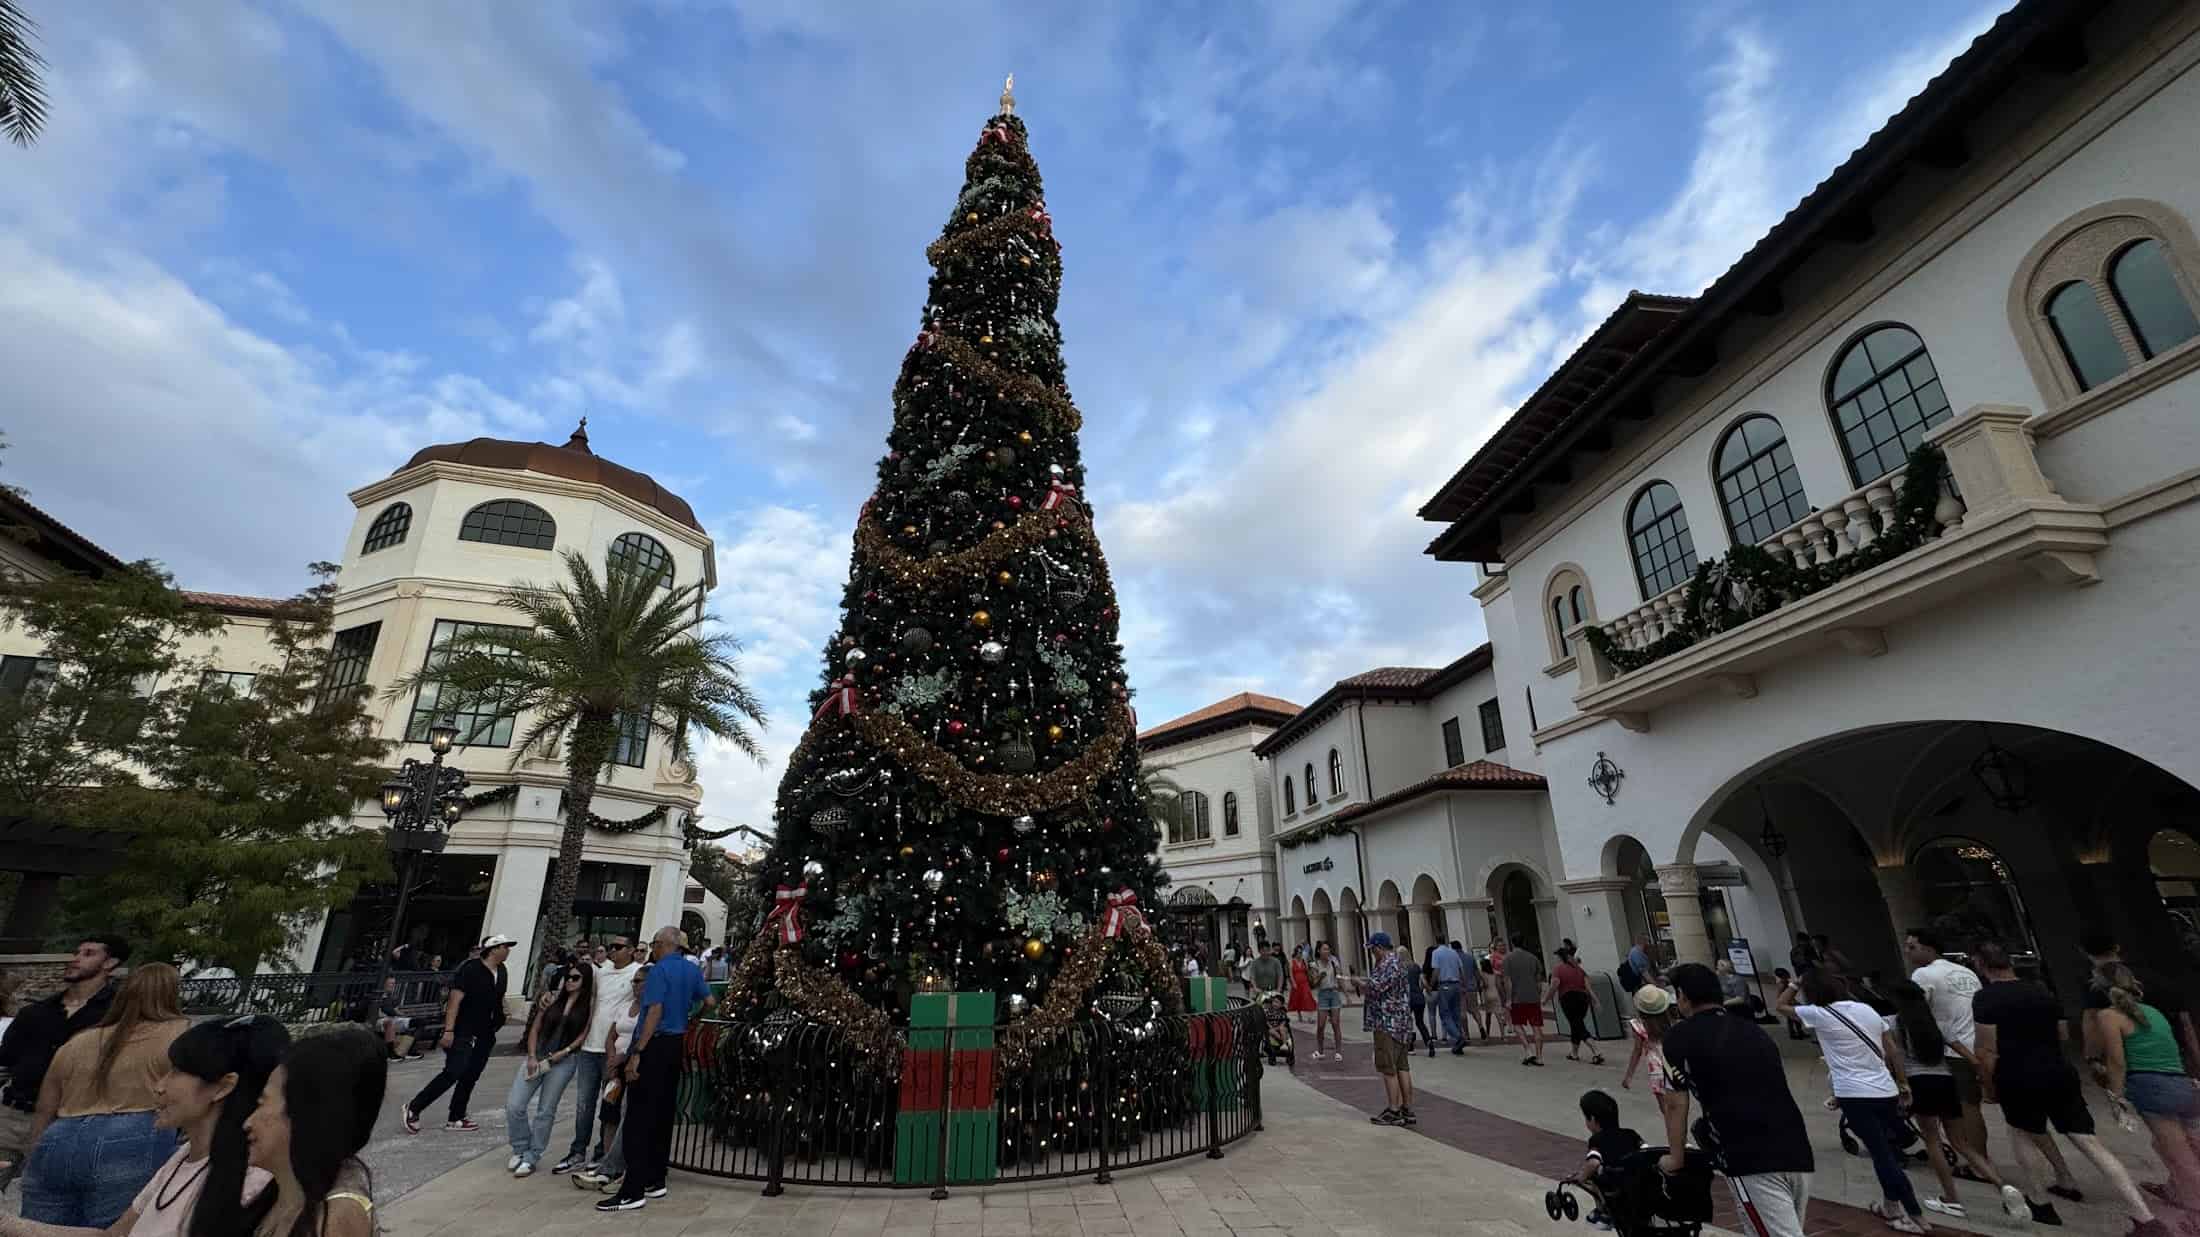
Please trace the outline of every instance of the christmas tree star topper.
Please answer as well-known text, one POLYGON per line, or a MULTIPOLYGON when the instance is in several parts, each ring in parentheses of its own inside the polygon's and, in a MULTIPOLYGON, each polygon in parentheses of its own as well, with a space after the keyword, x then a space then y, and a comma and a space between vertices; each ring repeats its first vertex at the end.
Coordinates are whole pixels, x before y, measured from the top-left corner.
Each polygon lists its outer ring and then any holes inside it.
POLYGON ((999 101, 1000 111, 1004 114, 1015 114, 1015 101, 1013 93, 1014 74, 1010 73, 1006 77, 1003 91, 999 101))

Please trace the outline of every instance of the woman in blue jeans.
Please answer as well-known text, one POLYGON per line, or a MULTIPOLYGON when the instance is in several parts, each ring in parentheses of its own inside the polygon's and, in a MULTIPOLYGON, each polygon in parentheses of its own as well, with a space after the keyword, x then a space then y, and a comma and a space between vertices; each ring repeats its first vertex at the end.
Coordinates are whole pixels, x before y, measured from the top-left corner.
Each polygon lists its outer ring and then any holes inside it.
POLYGON ((22 1214, 25 1219, 61 1226, 103 1229, 112 1225, 130 1208, 140 1191, 178 1149, 178 1132, 156 1127, 160 1084, 170 1070, 169 1045, 191 1025, 180 1012, 178 972, 166 963, 139 966, 123 985, 100 1026, 70 1039, 56 1055, 42 1087, 33 1126, 34 1146, 26 1162, 22 1214))
POLYGON ((1886 1203, 1876 1214, 1895 1231, 1914 1235, 1924 1233, 1921 1204, 1905 1173, 1894 1141, 1911 1094, 1902 1053, 1892 1026, 1868 1005, 1852 999, 1847 982, 1829 967, 1817 967, 1779 993, 1776 1012, 1796 1018, 1813 1031, 1829 1071, 1834 1097, 1854 1136, 1867 1149, 1886 1203))
POLYGON ((553 986, 537 1001, 525 1034, 527 1058, 508 1095, 506 1114, 512 1153, 507 1166, 516 1178, 529 1176, 546 1154, 561 1097, 577 1071, 578 1057, 593 1015, 594 969, 584 964, 568 964, 556 973, 553 986))

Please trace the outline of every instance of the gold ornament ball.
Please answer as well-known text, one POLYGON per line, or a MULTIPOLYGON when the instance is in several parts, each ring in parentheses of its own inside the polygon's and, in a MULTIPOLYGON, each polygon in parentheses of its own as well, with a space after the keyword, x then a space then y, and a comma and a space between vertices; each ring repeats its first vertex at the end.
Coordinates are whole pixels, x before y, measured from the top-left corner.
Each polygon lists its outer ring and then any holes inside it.
POLYGON ((979 214, 972 212, 966 216, 967 221, 973 223, 977 222, 979 219, 979 214))
POLYGON ((989 627, 992 619, 989 611, 981 609, 972 613, 970 622, 980 629, 989 627))
POLYGON ((980 337, 980 343, 989 345, 995 342, 993 335, 986 334, 980 337))
POLYGON ((1029 430, 1023 430, 1018 432, 1018 440, 1023 443, 1028 444, 1033 441, 1033 436, 1029 430))
POLYGON ((1037 937, 1027 938, 1023 945, 1023 953, 1028 960, 1037 961, 1044 957, 1046 950, 1046 943, 1037 937))
POLYGON ((916 535, 919 531, 915 525, 904 525, 902 529, 903 535, 912 537, 916 535))
POLYGON ((915 852, 913 846, 909 845, 903 845, 899 851, 899 858, 906 859, 913 857, 915 852))
POLYGON ((1004 585, 1008 585, 1012 583, 1014 579, 1013 573, 1004 570, 997 573, 996 579, 999 584, 1004 585))
POLYGON ((1065 733, 1064 728, 1058 724, 1053 724, 1048 727, 1046 732, 1050 740, 1056 741, 1060 741, 1063 737, 1065 733))
POLYGON ((1021 265, 1028 267, 1032 265, 1032 260, 1030 256, 1024 255, 1019 258, 1021 265))

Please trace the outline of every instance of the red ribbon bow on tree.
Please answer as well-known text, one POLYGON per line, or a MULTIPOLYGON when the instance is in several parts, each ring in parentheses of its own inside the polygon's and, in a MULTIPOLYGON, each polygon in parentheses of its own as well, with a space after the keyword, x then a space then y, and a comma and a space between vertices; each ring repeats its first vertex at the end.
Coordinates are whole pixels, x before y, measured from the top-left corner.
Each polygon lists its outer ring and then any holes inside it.
POLYGON ((1044 204, 1040 203, 1034 206, 1029 213, 1029 219, 1051 226, 1051 216, 1046 210, 1044 204))
POLYGON ((981 137, 981 145, 997 140, 1005 144, 1013 144, 1013 133, 1004 125, 994 125, 986 129, 981 137))
POLYGON ((1074 498, 1077 493, 1076 487, 1068 484, 1057 478, 1051 482, 1049 491, 1042 504, 1040 509, 1050 511, 1059 508, 1069 499, 1074 498))
POLYGON ((1107 896, 1108 911, 1103 922, 1103 935, 1109 939, 1118 936, 1126 926, 1142 931, 1147 926, 1142 913, 1137 906, 1137 896, 1131 889, 1125 887, 1107 896))
POLYGON ((794 944, 800 942, 804 936, 799 916, 801 902, 807 897, 807 883, 796 886, 779 885, 776 890, 774 907, 767 916, 766 925, 778 924, 780 939, 784 944, 794 944))
POLYGON ((855 689, 855 678, 852 673, 844 675, 831 686, 826 697, 813 716, 813 721, 824 718, 829 712, 844 716, 856 715, 859 711, 855 689))

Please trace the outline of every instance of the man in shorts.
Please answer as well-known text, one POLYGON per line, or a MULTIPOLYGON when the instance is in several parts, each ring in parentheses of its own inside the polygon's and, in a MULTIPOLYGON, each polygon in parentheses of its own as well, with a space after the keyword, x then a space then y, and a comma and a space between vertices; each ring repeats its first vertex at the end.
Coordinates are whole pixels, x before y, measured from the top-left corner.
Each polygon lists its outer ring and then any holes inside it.
POLYGON ((1511 948, 1506 952, 1503 967, 1508 1003, 1508 1020, 1517 1032, 1523 1050, 1528 1053, 1522 1064, 1537 1067, 1543 1066, 1543 1024, 1542 1009, 1545 996, 1545 974, 1540 958, 1526 947, 1523 933, 1511 937, 1511 948))
POLYGON ((1373 1124, 1413 1126, 1418 1122, 1412 1108, 1411 1051, 1415 1026, 1410 1011, 1407 973, 1388 933, 1377 932, 1367 940, 1372 961, 1367 978, 1362 983, 1364 1027, 1372 1033, 1374 1064, 1382 1078, 1388 1107, 1370 1119, 1373 1124))
MULTIPOLYGON (((1986 1128, 1981 1110, 1975 1047, 1976 1038, 1972 1004, 1983 983, 1971 969, 1942 957, 1944 942, 1937 932, 1924 928, 1912 928, 1906 932, 1903 947, 1904 959, 1914 968, 1910 980, 1924 991, 1935 1022, 1948 1049, 1947 1064, 1961 1106, 1960 1114, 1948 1123, 1955 1143, 1979 1160, 1988 1159, 1986 1128)), ((1960 1168, 1957 1175, 1966 1179, 1979 1179, 1975 1173, 1960 1168)))

